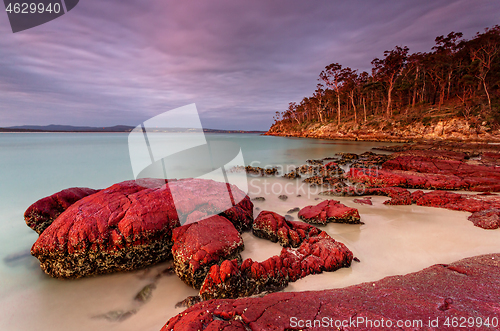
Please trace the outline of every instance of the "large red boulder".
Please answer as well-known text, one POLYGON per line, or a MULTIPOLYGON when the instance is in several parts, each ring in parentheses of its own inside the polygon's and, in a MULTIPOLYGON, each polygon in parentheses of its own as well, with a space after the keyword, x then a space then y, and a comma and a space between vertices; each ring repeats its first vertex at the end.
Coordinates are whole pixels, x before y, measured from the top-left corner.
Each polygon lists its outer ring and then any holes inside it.
MULTIPOLYGON (((172 238, 172 230, 186 220, 192 212, 208 214, 220 210, 226 205, 222 198, 227 192, 227 184, 201 179, 170 180, 167 186, 164 180, 142 180, 141 185, 134 181, 128 181, 117 184, 81 199, 72 205, 58 217, 52 223, 40 236, 31 249, 32 254, 39 259, 42 269, 51 276, 62 278, 76 278, 90 275, 137 269, 165 260, 171 256, 172 238), (172 196, 175 191, 175 204, 172 196)), ((234 199, 243 199, 244 193, 231 185, 234 199)), ((253 205, 244 203, 243 205, 251 207, 253 205)))
POLYGON ((234 259, 241 260, 240 253, 244 248, 244 244, 240 234, 230 221, 224 217, 216 215, 202 220, 198 222, 184 225, 173 230, 172 238, 173 242, 172 252, 174 260, 174 268, 177 275, 187 284, 195 288, 199 288, 212 265, 218 264, 227 259, 234 259))
POLYGON ((324 225, 330 222, 358 224, 360 223, 360 216, 358 210, 354 208, 348 207, 335 200, 326 200, 315 206, 307 206, 300 210, 298 214, 299 218, 306 222, 314 224, 322 224, 324 225))
POLYGON ((35 231, 40 234, 63 212, 76 202, 81 199, 87 196, 98 192, 99 190, 75 187, 66 189, 39 200, 30 206, 25 212, 24 217, 26 224, 35 231))
POLYGON ((498 313, 500 309, 500 254, 492 254, 465 259, 448 265, 438 264, 418 272, 402 276, 388 277, 378 281, 365 283, 340 289, 309 292, 287 292, 275 293, 260 297, 204 301, 171 318, 161 330, 165 331, 212 330, 295 330, 303 329, 326 330, 372 330, 376 329, 435 330, 455 329, 465 321, 467 330, 481 330, 485 329, 498 330, 499 326, 498 313))

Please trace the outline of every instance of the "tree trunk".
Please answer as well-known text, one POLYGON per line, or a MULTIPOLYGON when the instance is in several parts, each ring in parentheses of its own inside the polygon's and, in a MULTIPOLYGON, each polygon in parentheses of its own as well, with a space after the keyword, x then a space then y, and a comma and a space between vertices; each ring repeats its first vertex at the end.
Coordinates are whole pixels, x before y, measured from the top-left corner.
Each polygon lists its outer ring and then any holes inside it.
POLYGON ((354 120, 357 125, 357 111, 354 100, 354 92, 351 92, 351 100, 354 112, 354 120))
POLYGON ((392 98, 392 93, 394 82, 392 81, 391 80, 388 91, 388 96, 387 107, 386 114, 387 118, 391 118, 392 112, 391 106, 392 98))
POLYGON ((485 81, 485 79, 482 80, 485 92, 488 100, 489 110, 491 110, 491 102, 490 97, 485 81))
POLYGON ((413 110, 414 108, 416 103, 417 89, 415 88, 413 92, 412 108, 413 110))
POLYGON ((366 113, 366 109, 365 98, 363 98, 363 104, 364 118, 364 122, 365 124, 367 120, 366 116, 367 118, 366 113))
POLYGON ((445 92, 446 92, 445 87, 444 85, 441 89, 439 102, 438 109, 440 111, 441 111, 441 107, 444 102, 445 92))
POLYGON ((339 128, 340 126, 341 113, 340 100, 340 94, 338 91, 337 95, 338 103, 337 111, 338 123, 339 128))

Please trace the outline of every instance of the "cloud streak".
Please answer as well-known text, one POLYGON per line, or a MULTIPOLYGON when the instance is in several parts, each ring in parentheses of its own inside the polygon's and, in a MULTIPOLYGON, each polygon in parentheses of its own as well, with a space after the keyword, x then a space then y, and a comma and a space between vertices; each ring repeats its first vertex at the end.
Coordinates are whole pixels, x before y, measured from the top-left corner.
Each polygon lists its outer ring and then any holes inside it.
POLYGON ((319 73, 325 65, 335 61, 361 70, 370 70, 370 61, 397 45, 408 45, 411 51, 429 51, 436 36, 462 30, 468 39, 476 32, 497 23, 500 5, 497 0, 457 1, 440 0, 427 3, 420 1, 296 1, 236 1, 232 0, 143 2, 110 0, 106 1, 83 0, 69 14, 36 28, 12 35, 5 15, 0 21, 0 126, 28 124, 62 124, 108 126, 118 124, 135 125, 161 112, 193 102, 197 103, 205 127, 227 129, 268 129, 275 111, 285 110, 289 101, 297 101, 313 92, 319 73))

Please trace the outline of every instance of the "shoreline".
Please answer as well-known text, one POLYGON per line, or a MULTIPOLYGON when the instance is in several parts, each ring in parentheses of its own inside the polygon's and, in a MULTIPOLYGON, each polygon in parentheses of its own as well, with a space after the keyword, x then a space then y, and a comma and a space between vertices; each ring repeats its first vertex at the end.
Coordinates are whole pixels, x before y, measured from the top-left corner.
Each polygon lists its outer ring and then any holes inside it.
POLYGON ((267 132, 261 135, 264 136, 271 136, 293 138, 300 138, 319 139, 330 140, 349 141, 372 142, 404 143, 420 143, 424 142, 431 143, 455 143, 459 144, 461 143, 465 144, 470 143, 485 144, 500 144, 500 137, 495 137, 494 139, 488 138, 473 138, 469 139, 449 138, 436 138, 414 137, 396 137, 389 135, 382 135, 375 137, 371 135, 317 135, 313 133, 285 133, 267 132))

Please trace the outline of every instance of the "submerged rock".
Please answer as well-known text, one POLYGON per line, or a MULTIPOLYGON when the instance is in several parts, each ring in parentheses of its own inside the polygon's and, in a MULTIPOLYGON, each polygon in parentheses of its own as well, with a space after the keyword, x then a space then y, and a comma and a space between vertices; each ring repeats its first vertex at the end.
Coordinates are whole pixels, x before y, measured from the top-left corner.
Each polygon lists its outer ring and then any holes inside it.
POLYGON ((326 200, 315 206, 308 206, 300 210, 298 217, 306 222, 314 224, 322 224, 324 225, 330 222, 358 224, 360 223, 360 216, 357 209, 346 206, 335 200, 326 200))
POLYGON ((174 330, 180 331, 189 330, 270 330, 272 325, 272 330, 314 329, 314 321, 321 321, 325 316, 328 324, 324 329, 333 330, 337 329, 335 321, 349 320, 360 321, 355 330, 374 330, 373 321, 381 321, 382 316, 386 325, 394 326, 402 318, 409 321, 421 321, 422 324, 412 325, 414 329, 425 329, 428 322, 438 319, 440 324, 431 328, 437 330, 441 328, 446 318, 460 316, 483 316, 481 326, 488 316, 490 321, 500 309, 500 254, 492 254, 465 259, 448 265, 435 265, 418 272, 405 275, 388 277, 375 282, 370 282, 339 289, 303 292, 285 292, 269 294, 263 297, 225 300, 213 300, 200 303, 171 318, 161 331, 174 330), (302 320, 302 326, 290 324, 302 320), (366 323, 371 319, 372 325, 366 323))
POLYGON ((75 187, 76 188, 69 188, 61 191, 37 201, 28 208, 24 214, 24 218, 27 225, 39 234, 41 234, 47 227, 51 225, 54 220, 74 203, 87 196, 98 192, 99 190, 75 187))
POLYGON ((367 198, 358 199, 354 199, 353 202, 360 204, 370 205, 374 205, 373 204, 370 197, 365 197, 367 198))
POLYGON ((107 321, 114 322, 121 322, 129 318, 138 312, 135 308, 130 310, 117 310, 108 312, 104 314, 93 316, 93 318, 102 319, 109 320, 107 321))
POLYGON ((141 302, 139 303, 144 303, 150 300, 152 296, 153 291, 156 289, 156 284, 152 283, 153 284, 149 284, 142 288, 141 291, 138 292, 134 299, 136 301, 141 302))

